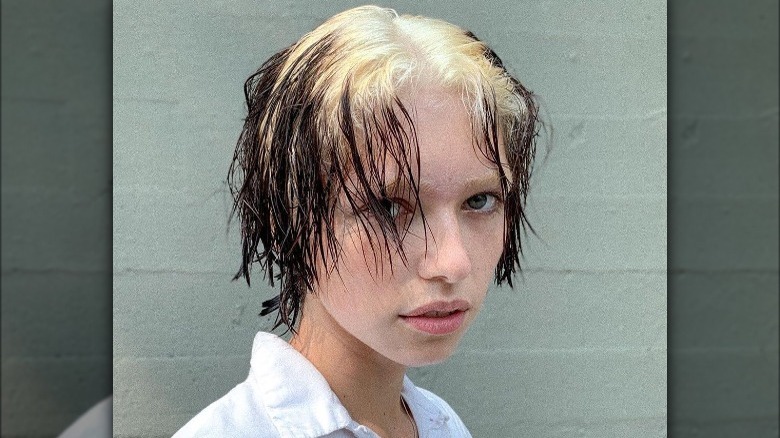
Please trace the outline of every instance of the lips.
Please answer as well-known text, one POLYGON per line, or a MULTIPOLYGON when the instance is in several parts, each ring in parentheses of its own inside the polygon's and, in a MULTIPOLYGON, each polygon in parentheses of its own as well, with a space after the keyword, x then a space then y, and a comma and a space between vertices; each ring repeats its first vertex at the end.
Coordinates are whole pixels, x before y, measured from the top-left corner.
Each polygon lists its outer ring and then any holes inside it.
POLYGON ((441 301, 427 304, 417 308, 406 314, 400 315, 402 319, 414 329, 430 334, 437 335, 444 335, 452 333, 458 330, 465 320, 465 314, 470 308, 468 302, 461 300, 449 302, 441 301))
POLYGON ((438 311, 430 311, 418 316, 429 317, 442 317, 451 315, 451 314, 455 312, 438 311))
POLYGON ((447 314, 451 314, 455 312, 468 310, 470 306, 468 302, 464 300, 457 300, 453 301, 439 301, 426 304, 415 309, 401 316, 411 317, 424 316, 432 317, 439 316, 446 316, 447 314))

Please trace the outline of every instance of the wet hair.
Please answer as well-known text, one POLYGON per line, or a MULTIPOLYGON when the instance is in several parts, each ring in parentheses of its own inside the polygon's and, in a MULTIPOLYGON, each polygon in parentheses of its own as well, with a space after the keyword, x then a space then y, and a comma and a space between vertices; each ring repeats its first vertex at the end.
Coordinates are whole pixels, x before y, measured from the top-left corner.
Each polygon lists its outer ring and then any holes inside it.
POLYGON ((319 275, 330 275, 339 257, 340 245, 334 225, 336 214, 345 211, 359 220, 377 259, 378 250, 399 254, 406 264, 402 243, 405 230, 399 228, 387 206, 388 175, 392 174, 394 185, 404 187, 416 208, 419 204, 417 139, 412 114, 402 98, 420 86, 431 86, 459 93, 472 121, 474 144, 498 170, 504 204, 504 249, 494 273, 496 282, 512 285, 512 275, 520 268, 521 236, 529 228, 525 207, 539 127, 538 107, 533 94, 509 73, 498 56, 472 33, 450 23, 420 16, 398 15, 395 10, 365 5, 337 14, 290 46, 271 56, 245 83, 244 90, 248 112, 229 171, 228 182, 234 199, 233 214, 241 221, 242 261, 234 280, 243 277, 249 285, 252 265, 259 264, 271 286, 279 281, 279 295, 263 303, 262 316, 277 311, 274 328, 283 325, 294 332, 306 292, 313 291, 319 275), (330 263, 322 273, 315 267, 328 259, 330 263), (500 161, 500 142, 505 149, 505 162, 500 161))

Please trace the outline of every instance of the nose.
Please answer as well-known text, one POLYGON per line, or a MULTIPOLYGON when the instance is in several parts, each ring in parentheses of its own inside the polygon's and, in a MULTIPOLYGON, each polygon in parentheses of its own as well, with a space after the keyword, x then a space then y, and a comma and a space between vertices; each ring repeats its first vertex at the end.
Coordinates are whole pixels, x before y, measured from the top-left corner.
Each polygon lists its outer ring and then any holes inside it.
POLYGON ((465 279, 470 273, 472 268, 470 258, 457 219, 441 220, 434 229, 434 224, 429 222, 430 230, 428 235, 426 247, 419 266, 419 275, 425 279, 442 281, 453 284, 465 279))

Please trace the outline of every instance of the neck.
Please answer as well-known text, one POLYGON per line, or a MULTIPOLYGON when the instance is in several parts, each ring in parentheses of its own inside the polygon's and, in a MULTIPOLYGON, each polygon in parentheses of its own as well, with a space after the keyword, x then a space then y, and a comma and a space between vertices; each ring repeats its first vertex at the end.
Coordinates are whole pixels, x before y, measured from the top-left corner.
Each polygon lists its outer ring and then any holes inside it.
POLYGON ((410 436, 411 423, 401 404, 401 394, 406 367, 394 362, 379 354, 348 333, 333 320, 314 295, 309 294, 304 304, 304 311, 297 332, 290 341, 291 345, 308 359, 324 377, 341 402, 355 421, 370 428, 381 436, 391 437, 410 436))

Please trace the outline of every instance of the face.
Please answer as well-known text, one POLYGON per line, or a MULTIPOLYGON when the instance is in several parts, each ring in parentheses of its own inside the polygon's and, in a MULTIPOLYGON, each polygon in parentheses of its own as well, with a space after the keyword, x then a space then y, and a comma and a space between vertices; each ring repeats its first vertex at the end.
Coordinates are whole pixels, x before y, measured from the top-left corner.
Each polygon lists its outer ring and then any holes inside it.
POLYGON ((400 223, 409 225, 402 241, 407 263, 394 254, 391 268, 386 250, 373 251, 364 230, 355 217, 342 217, 337 225, 342 251, 335 271, 330 275, 321 275, 315 294, 308 294, 304 305, 303 320, 316 313, 318 321, 310 321, 313 326, 333 334, 350 349, 380 356, 403 366, 419 366, 443 361, 453 353, 461 337, 480 309, 503 248, 503 206, 497 169, 473 145, 470 119, 458 94, 430 89, 415 94, 413 100, 404 102, 413 115, 419 142, 420 173, 418 177, 420 208, 424 211, 427 227, 423 223, 419 212, 410 211, 415 202, 400 195, 387 199, 387 204, 400 223), (309 311, 312 306, 320 311, 309 311))

